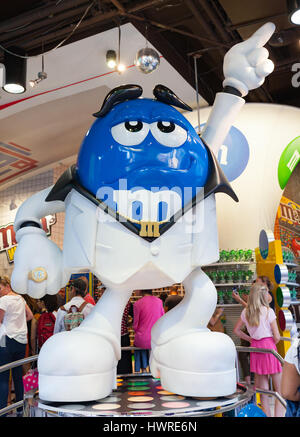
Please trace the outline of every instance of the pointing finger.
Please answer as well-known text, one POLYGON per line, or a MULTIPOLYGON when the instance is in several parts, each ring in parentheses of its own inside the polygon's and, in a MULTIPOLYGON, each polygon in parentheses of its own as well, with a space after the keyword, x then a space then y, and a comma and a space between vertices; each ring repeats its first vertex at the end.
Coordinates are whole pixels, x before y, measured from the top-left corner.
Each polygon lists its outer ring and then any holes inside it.
POLYGON ((244 41, 236 45, 235 47, 238 48, 241 53, 246 53, 254 49, 262 47, 267 43, 273 34, 275 30, 276 27, 275 27, 274 23, 268 22, 258 29, 251 37, 244 41))
POLYGON ((263 47, 269 40, 273 34, 275 30, 276 27, 274 23, 268 22, 258 29, 248 40, 248 42, 252 40, 254 44, 253 48, 263 47))

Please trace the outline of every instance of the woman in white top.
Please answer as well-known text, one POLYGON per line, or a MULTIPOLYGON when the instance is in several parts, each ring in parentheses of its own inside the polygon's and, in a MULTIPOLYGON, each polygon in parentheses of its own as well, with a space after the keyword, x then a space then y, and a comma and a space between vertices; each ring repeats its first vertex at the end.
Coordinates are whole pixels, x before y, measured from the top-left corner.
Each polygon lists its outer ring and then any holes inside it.
MULTIPOLYGON (((31 320, 33 315, 23 298, 11 290, 9 278, 5 277, 0 277, 0 366, 25 358, 27 340, 27 321, 31 320)), ((7 407, 9 380, 9 370, 0 373, 0 409, 7 407)), ((15 390, 16 402, 23 400, 23 382, 22 378, 23 374, 21 366, 12 369, 12 374, 15 390)), ((19 408, 16 413, 21 414, 22 408, 19 408)))
POLYGON ((286 416, 295 415, 299 416, 300 412, 300 349, 300 341, 297 337, 292 343, 286 354, 283 369, 281 385, 281 391, 282 395, 287 401, 288 405, 287 412, 286 416), (297 404, 292 405, 293 402, 297 404), (293 401, 291 404, 289 401, 293 401))

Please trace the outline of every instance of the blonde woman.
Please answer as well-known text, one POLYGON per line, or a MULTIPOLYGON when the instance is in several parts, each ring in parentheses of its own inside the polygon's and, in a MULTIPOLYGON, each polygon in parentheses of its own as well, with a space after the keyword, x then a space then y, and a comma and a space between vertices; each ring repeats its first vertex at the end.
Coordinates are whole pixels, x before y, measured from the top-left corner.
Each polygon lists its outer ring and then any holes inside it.
MULTIPOLYGON (((276 350, 276 344, 280 341, 280 336, 276 321, 276 316, 274 311, 269 306, 268 288, 263 284, 255 283, 251 288, 246 307, 242 312, 240 318, 236 324, 233 332, 239 337, 249 342, 251 347, 276 350), (247 328, 249 335, 242 331, 244 325, 247 328)), ((273 385, 275 390, 280 394, 280 387, 282 367, 280 363, 274 355, 270 353, 250 352, 250 371, 255 374, 255 384, 256 388, 269 390, 269 376, 272 376, 273 385)), ((261 395, 262 406, 267 416, 271 417, 268 395, 261 395)), ((282 417, 284 414, 284 410, 281 404, 276 399, 275 406, 275 417, 282 417)))
MULTIPOLYGON (((25 353, 27 341, 27 321, 31 320, 33 315, 23 298, 11 290, 9 277, 0 277, 0 366, 19 360, 25 357, 25 353)), ((7 407, 9 380, 9 370, 0 373, 0 409, 7 407)), ((12 374, 15 390, 16 402, 23 400, 22 366, 12 368, 12 374)), ((18 408, 17 414, 21 415, 22 408, 18 408)))

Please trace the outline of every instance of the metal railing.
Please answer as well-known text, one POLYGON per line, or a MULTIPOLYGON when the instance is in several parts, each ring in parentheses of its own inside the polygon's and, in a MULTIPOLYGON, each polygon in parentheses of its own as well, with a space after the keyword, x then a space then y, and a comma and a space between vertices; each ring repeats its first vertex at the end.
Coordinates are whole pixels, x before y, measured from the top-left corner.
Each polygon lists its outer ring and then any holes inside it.
MULTIPOLYGON (((283 366, 284 360, 278 352, 274 350, 262 348, 248 347, 240 346, 236 346, 237 353, 238 352, 244 352, 251 353, 249 352, 265 353, 269 353, 275 356, 280 362, 283 366)), ((258 388, 255 387, 255 392, 262 394, 266 394, 272 396, 273 396, 278 399, 281 404, 286 408, 286 402, 279 393, 275 391, 262 389, 258 388)), ((284 340, 289 340, 289 338, 287 338, 283 337, 284 340)))
MULTIPOLYGON (((240 346, 236 346, 237 352, 241 352, 248 353, 252 352, 265 353, 271 353, 283 364, 284 360, 279 353, 273 350, 261 348, 247 347, 240 346)), ((16 361, 0 366, 0 373, 22 365, 37 361, 39 355, 35 355, 16 361)), ((270 390, 266 390, 255 388, 256 393, 267 394, 276 397, 282 405, 286 408, 286 403, 279 393, 270 390)), ((16 402, 0 410, 0 417, 3 415, 24 405, 24 400, 16 402)), ((142 350, 144 349, 132 346, 121 347, 121 351, 138 350, 142 350)), ((142 376, 146 376, 151 374, 149 373, 134 373, 130 374, 123 374, 119 376, 135 376, 137 375, 142 376)), ((292 339, 285 337, 280 338, 283 340, 291 341, 292 339)), ((238 379, 239 381, 238 370, 237 372, 238 379)), ((238 364, 236 367, 238 368, 238 364)))
POLYGON ((274 350, 262 348, 248 347, 240 346, 236 346, 237 353, 238 352, 252 352, 265 353, 269 353, 275 356, 280 362, 282 365, 284 362, 284 360, 278 352, 274 350))
MULTIPOLYGON (((34 362, 37 360, 38 356, 39 355, 35 355, 19 360, 0 366, 0 373, 11 369, 28 363, 34 362)), ((5 414, 16 409, 21 407, 25 404, 23 400, 14 403, 2 409, 0 409, 0 417, 5 414)))

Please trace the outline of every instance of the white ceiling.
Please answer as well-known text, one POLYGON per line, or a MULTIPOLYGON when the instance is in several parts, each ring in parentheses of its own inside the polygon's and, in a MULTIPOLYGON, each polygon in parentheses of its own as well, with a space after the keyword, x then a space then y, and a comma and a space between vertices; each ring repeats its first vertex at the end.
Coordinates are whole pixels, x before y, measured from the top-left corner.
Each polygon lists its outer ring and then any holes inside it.
MULTIPOLYGON (((156 84, 161 83, 169 87, 184 101, 192 107, 196 107, 196 92, 165 59, 161 57, 161 63, 158 69, 152 73, 147 75, 142 73, 134 66, 135 53, 145 45, 145 38, 130 23, 121 27, 122 34, 121 45, 121 61, 129 68, 121 75, 108 69, 105 62, 106 51, 110 49, 117 50, 118 32, 117 28, 62 47, 45 55, 45 70, 49 77, 34 88, 27 87, 26 93, 17 95, 9 94, 2 90, 0 96, 0 142, 8 144, 13 143, 31 150, 30 158, 38 161, 36 168, 6 181, 1 183, 1 189, 37 173, 59 162, 64 162, 74 161, 84 135, 94 120, 93 113, 99 109, 105 96, 112 88, 127 83, 140 84, 144 90, 143 97, 153 97, 152 90, 156 84)), ((28 59, 27 66, 27 81, 36 78, 37 74, 41 69, 41 56, 28 59)), ((200 97, 200 106, 207 106, 207 102, 200 97)))

